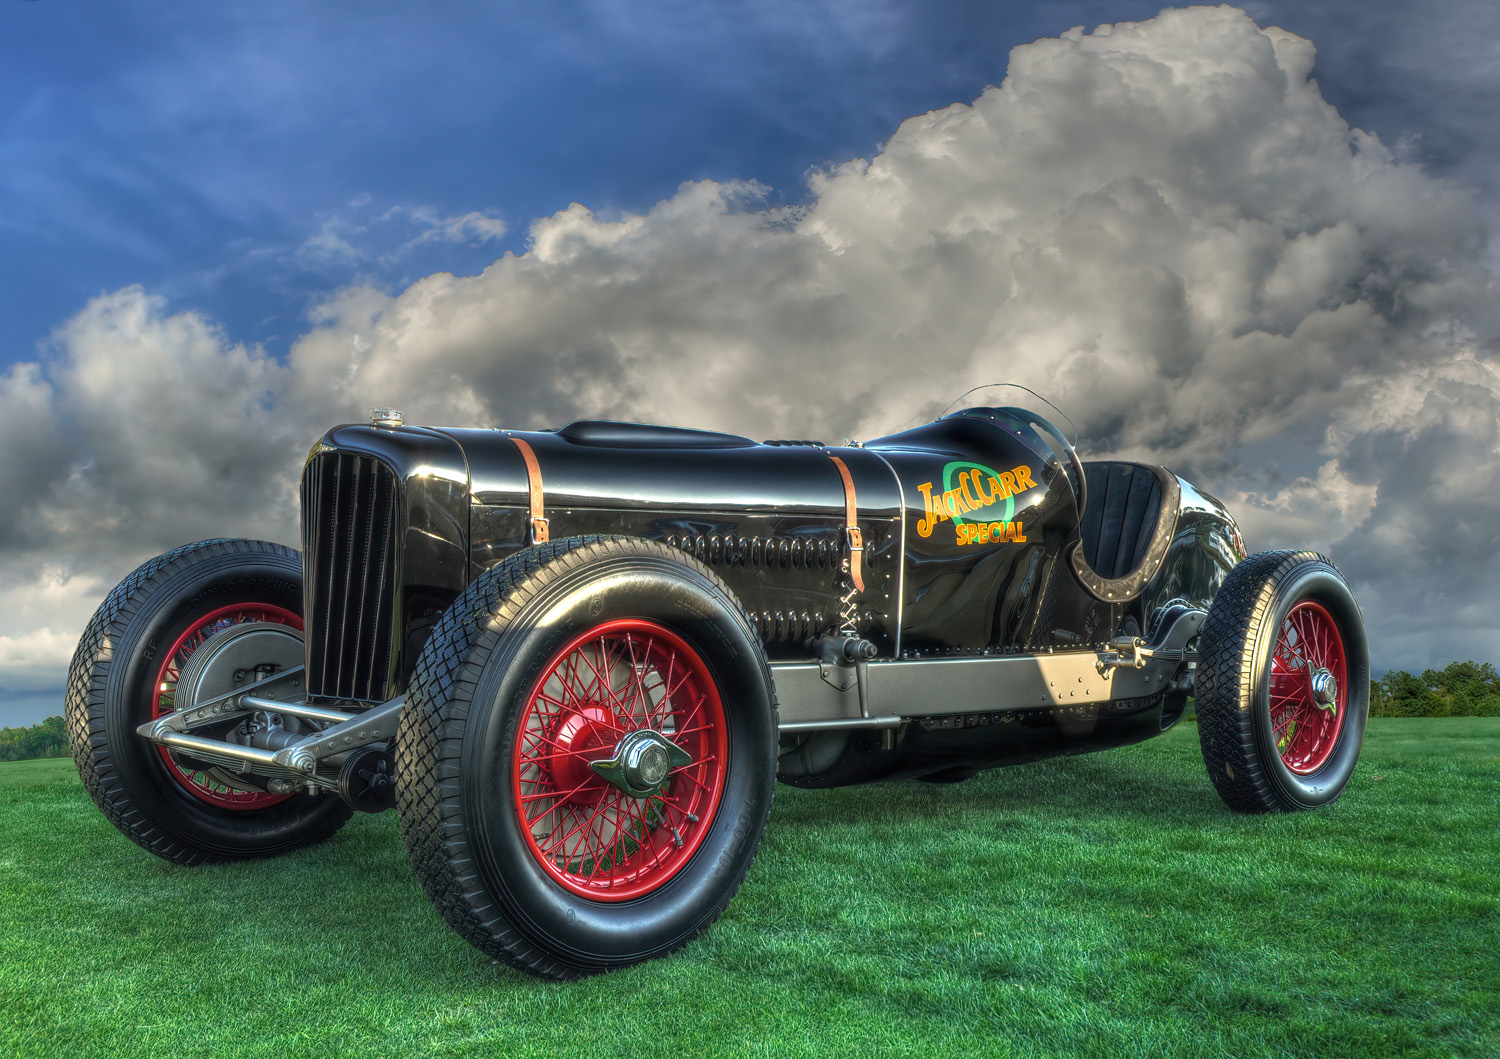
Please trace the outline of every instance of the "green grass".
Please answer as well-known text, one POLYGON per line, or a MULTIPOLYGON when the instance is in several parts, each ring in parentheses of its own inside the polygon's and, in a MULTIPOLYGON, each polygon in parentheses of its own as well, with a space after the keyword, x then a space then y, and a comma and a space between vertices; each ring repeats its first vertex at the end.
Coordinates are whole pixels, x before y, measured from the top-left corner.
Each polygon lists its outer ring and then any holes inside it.
POLYGON ((1230 815, 1208 785, 1191 725, 1137 748, 995 771, 950 788, 911 783, 814 793, 780 787, 765 845, 742 891, 710 933, 673 958, 574 984, 539 982, 487 961, 442 924, 406 867, 394 816, 359 817, 326 846, 276 860, 189 870, 158 861, 120 836, 93 806, 66 761, 0 764, 0 1056, 610 1056, 797 1055, 1178 1056, 1497 1056, 1500 1034, 1500 719, 1374 720, 1359 770, 1341 802, 1318 812, 1255 818, 1230 815))
POLYGON ((72 758, 45 758, 24 761, 0 763, 0 789, 15 787, 33 787, 71 779, 76 781, 77 773, 72 758))

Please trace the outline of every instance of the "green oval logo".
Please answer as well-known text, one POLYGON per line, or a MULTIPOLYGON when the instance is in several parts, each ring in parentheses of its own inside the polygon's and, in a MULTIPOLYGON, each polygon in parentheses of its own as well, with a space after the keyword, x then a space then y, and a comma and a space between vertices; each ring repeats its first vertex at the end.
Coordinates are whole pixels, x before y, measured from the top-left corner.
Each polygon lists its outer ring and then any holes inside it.
POLYGON ((1000 473, 987 466, 968 461, 954 461, 946 464, 943 473, 944 491, 959 490, 971 509, 968 518, 955 514, 951 517, 956 526, 969 521, 980 522, 1009 521, 1015 512, 1014 495, 1006 495, 1002 502, 997 494, 1005 490, 990 486, 991 479, 998 484, 1000 473))

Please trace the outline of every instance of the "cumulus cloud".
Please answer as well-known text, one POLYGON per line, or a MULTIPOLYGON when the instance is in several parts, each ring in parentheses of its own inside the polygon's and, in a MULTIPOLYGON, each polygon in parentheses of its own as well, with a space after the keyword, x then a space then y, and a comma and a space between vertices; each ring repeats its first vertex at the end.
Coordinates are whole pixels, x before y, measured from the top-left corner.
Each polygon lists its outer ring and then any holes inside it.
POLYGON ((0 667, 7 675, 7 681, 11 687, 26 688, 51 684, 60 667, 66 667, 76 644, 76 636, 44 628, 17 637, 0 636, 0 667))
MULTIPOLYGON (((770 210, 755 183, 690 182, 646 214, 602 218, 578 203, 533 224, 526 253, 507 254, 477 276, 430 275, 396 295, 356 286, 319 307, 284 362, 238 344, 192 313, 171 315, 139 288, 99 297, 59 331, 51 361, 17 367, 0 384, 1 478, 17 501, 0 519, 0 596, 60 635, 78 629, 104 586, 148 554, 210 532, 295 539, 295 480, 304 447, 325 426, 383 404, 403 407, 414 421, 549 427, 580 415, 662 421, 770 436, 872 436, 934 412, 971 385, 1009 379, 1046 393, 1081 426, 1086 450, 1163 461, 1222 497, 1242 516, 1251 547, 1314 546, 1331 552, 1353 579, 1375 636, 1377 669, 1491 655, 1497 638, 1500 376, 1478 323, 1496 283, 1483 264, 1484 228, 1468 193, 1426 174, 1341 118, 1309 78, 1315 52, 1309 42, 1224 7, 1168 11, 1147 22, 1078 30, 1013 49, 1005 81, 976 100, 906 120, 876 157, 833 165, 813 176, 807 205, 770 210), (44 556, 69 592, 44 604, 44 583, 28 573, 44 556)), ((489 238, 489 218, 429 218, 430 240, 489 238)))

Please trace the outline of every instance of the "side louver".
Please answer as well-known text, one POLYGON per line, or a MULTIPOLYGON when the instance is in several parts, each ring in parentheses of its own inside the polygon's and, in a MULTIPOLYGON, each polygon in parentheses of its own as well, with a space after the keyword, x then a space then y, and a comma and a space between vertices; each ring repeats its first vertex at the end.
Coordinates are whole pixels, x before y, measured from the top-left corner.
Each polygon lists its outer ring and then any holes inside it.
POLYGON ((363 455, 323 451, 307 463, 302 484, 303 548, 307 691, 311 699, 381 701, 386 698, 391 675, 394 612, 397 577, 397 537, 401 524, 394 473, 383 462, 363 455))

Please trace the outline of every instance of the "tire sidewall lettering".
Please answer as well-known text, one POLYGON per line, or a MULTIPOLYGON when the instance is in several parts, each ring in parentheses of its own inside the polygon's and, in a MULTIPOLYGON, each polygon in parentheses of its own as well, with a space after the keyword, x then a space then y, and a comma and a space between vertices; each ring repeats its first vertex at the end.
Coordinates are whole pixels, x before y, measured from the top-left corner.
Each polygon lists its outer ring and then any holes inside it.
POLYGON ((183 612, 210 608, 210 604, 227 595, 244 595, 248 597, 263 594, 268 598, 274 595, 283 595, 299 598, 298 609, 300 609, 301 584, 284 580, 261 577, 238 577, 227 580, 216 580, 202 588, 198 594, 185 601, 181 606, 183 612))

